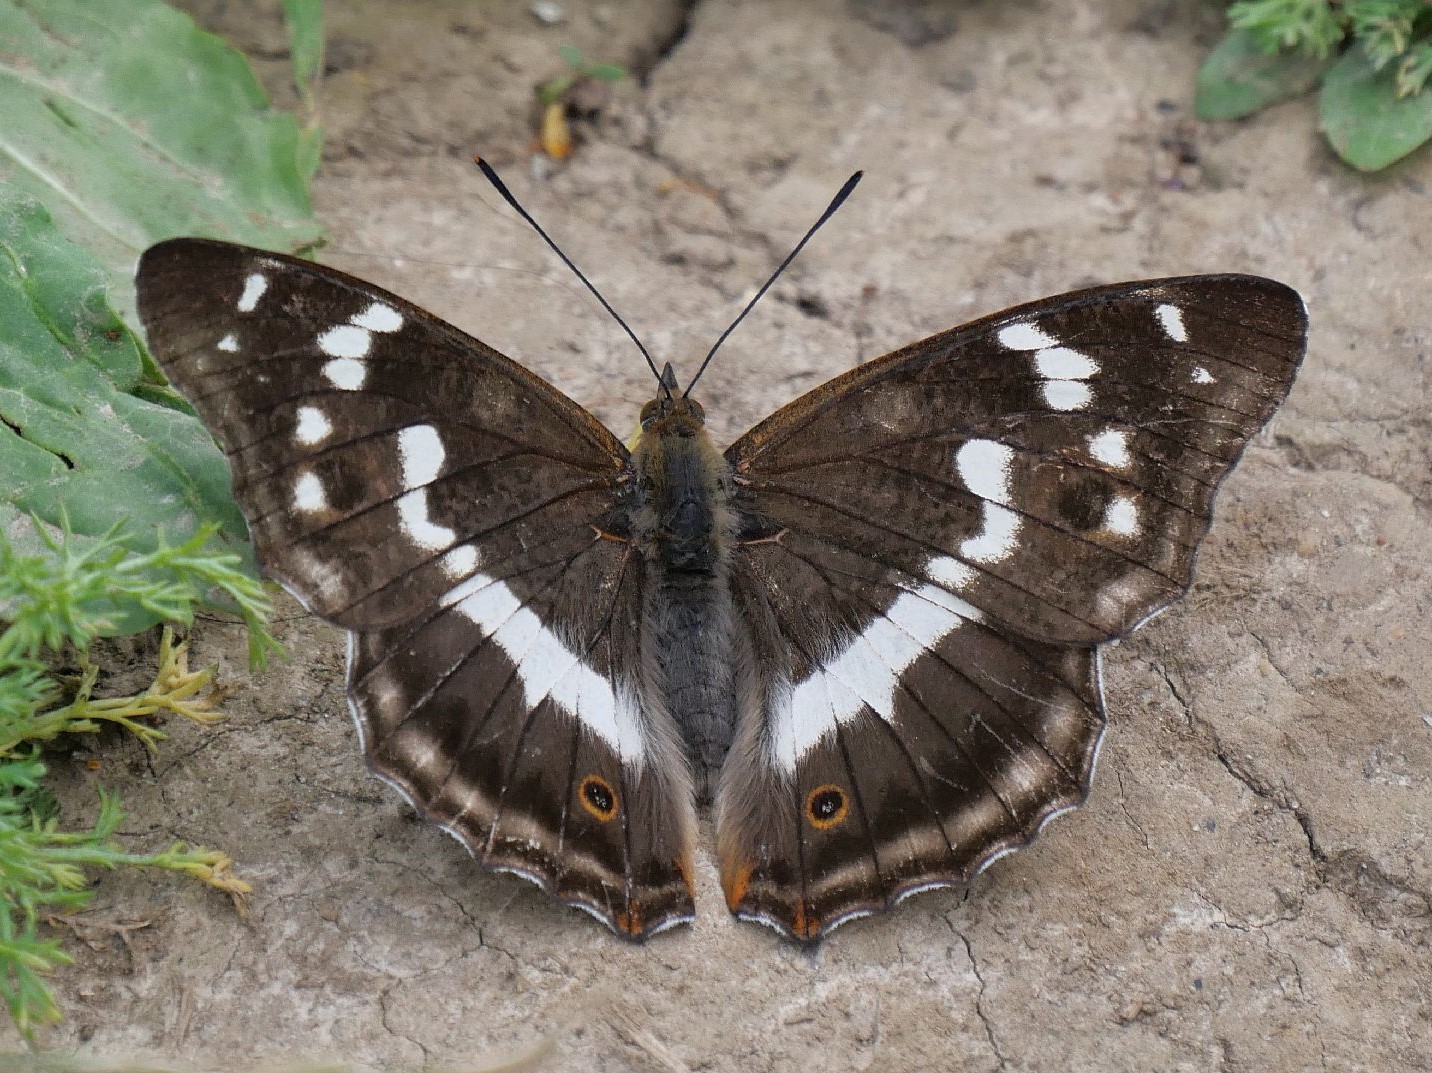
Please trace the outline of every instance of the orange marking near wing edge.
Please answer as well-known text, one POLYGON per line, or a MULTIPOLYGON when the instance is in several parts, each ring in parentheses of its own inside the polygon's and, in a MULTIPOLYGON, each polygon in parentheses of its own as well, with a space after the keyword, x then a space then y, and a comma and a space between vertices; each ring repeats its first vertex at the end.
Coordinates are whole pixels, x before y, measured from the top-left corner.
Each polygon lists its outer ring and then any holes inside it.
POLYGON ((818 935, 821 929, 821 923, 818 917, 808 914, 805 900, 801 899, 796 904, 796 909, 792 927, 794 934, 801 939, 810 939, 818 935))
POLYGON ((728 906, 731 911, 735 912, 745 898, 754 866, 748 862, 739 865, 735 868, 731 879, 728 883, 723 874, 723 886, 728 906))
POLYGON ((621 932, 633 936, 640 935, 644 929, 644 917, 640 904, 634 901, 629 904, 629 910, 618 912, 615 917, 616 925, 621 932))

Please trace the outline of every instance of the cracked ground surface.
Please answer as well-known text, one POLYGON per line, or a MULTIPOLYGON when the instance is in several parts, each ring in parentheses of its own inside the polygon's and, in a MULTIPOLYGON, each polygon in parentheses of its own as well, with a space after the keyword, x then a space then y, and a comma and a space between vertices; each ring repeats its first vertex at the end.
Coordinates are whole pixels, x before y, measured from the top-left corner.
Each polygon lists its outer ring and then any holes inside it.
MULTIPOLYGON (((520 5, 354 3, 331 3, 326 157, 315 195, 332 239, 328 260, 414 298, 549 377, 625 435, 650 388, 641 362, 578 286, 483 184, 466 158, 480 148, 663 359, 692 361, 851 171, 866 168, 864 185, 721 355, 702 396, 723 443, 781 403, 859 360, 1010 303, 1097 282, 1200 271, 1258 271, 1299 287, 1312 312, 1311 354, 1288 403, 1225 487, 1189 598, 1104 657, 1111 725, 1090 802, 961 892, 929 893, 806 952, 726 916, 709 857, 698 862, 698 923, 632 948, 515 878, 489 875, 364 771, 342 697, 341 637, 286 603, 278 627, 291 659, 250 678, 237 630, 205 622, 196 644, 239 688, 218 731, 181 727, 152 766, 132 740, 101 738, 70 771, 65 801, 92 802, 95 782, 122 792, 136 847, 182 838, 228 849, 257 889, 246 921, 217 896, 162 876, 105 876, 91 918, 148 927, 102 934, 56 982, 69 1017, 49 1041, 93 1056, 147 1055, 226 1065, 307 1055, 386 1069, 476 1064, 547 1043, 533 1064, 551 1070, 1379 1071, 1432 1069, 1432 842, 1432 652, 1427 554, 1431 503, 1432 153, 1369 179, 1341 168, 1315 137, 1313 104, 1294 101, 1242 125, 1201 126, 1187 114, 1195 67, 1220 30, 1219 5, 1136 0, 1099 4, 879 4, 840 0, 682 4, 565 0, 567 25, 545 29, 520 5), (636 68, 571 161, 534 176, 528 165, 532 84, 557 71, 558 42, 636 68)), ((285 78, 276 3, 195 3, 203 20, 254 54, 278 93, 285 78)))

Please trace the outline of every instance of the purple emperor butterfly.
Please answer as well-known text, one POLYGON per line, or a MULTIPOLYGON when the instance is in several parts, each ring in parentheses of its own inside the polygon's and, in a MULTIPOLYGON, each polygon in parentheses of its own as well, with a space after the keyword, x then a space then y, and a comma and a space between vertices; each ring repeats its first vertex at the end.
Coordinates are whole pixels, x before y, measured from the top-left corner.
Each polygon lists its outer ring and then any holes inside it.
POLYGON ((634 939, 692 920, 695 807, 714 806, 721 879, 731 911, 805 941, 924 889, 963 883, 1086 797, 1104 724, 1098 646, 1127 634, 1186 590, 1219 483, 1287 394, 1304 351, 1306 316, 1298 294, 1255 276, 1209 275, 1117 284, 1041 299, 942 333, 863 365, 787 405, 721 452, 704 431, 702 407, 666 371, 631 450, 570 398, 480 341, 374 285, 317 264, 221 242, 180 238, 150 248, 138 268, 139 309, 159 363, 223 443, 264 569, 315 613, 349 631, 348 694, 369 766, 490 868, 517 873, 634 939))

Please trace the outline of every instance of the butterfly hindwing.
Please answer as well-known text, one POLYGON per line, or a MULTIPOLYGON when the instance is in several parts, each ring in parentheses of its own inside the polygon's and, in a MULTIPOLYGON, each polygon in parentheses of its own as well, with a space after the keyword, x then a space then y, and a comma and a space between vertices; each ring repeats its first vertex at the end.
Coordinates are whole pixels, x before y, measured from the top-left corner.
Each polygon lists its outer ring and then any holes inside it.
POLYGON ((962 882, 1086 794, 1104 721, 1094 646, 1131 630, 1186 589, 1219 483, 1286 394, 1302 355, 1306 320, 1299 297, 1281 284, 1249 277, 1199 277, 1097 288, 1020 307, 923 341, 838 378, 773 415, 727 450, 745 528, 735 554, 736 593, 758 654, 737 740, 717 796, 722 877, 733 911, 806 939, 925 887, 962 882))
POLYGON ((350 699, 370 765, 492 867, 518 872, 636 938, 692 916, 688 861, 693 822, 689 776, 667 716, 639 698, 642 570, 626 532, 630 470, 627 449, 581 407, 494 350, 385 291, 320 265, 224 243, 180 238, 147 251, 138 272, 139 309, 158 362, 224 445, 262 566, 314 611, 350 630, 350 699))
POLYGON ((637 694, 638 556, 606 540, 547 543, 504 564, 504 578, 478 576, 453 589, 433 611, 400 626, 354 635, 347 687, 371 768, 401 789, 429 820, 456 834, 490 867, 525 875, 562 900, 592 912, 626 935, 642 936, 690 918, 691 788, 680 751, 663 742, 637 694))

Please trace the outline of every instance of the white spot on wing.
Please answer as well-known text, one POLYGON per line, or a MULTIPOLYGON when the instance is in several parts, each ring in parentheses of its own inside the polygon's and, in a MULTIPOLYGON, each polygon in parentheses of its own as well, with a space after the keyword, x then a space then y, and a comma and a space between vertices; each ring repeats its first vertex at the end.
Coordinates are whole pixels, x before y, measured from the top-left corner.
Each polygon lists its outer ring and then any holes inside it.
POLYGON ((338 388, 346 390, 359 390, 366 380, 366 366, 360 361, 350 358, 339 358, 325 363, 323 370, 325 377, 338 388))
POLYGON ((1087 404, 1091 396, 1091 388, 1080 382, 1098 372, 1098 364, 1088 356, 1074 349, 1056 345, 1038 351, 1034 357, 1035 372, 1045 380, 1041 385, 1041 391, 1047 405, 1056 410, 1065 411, 1080 409, 1087 404))
POLYGON ((1121 469, 1129 465, 1131 459, 1128 448, 1128 430, 1106 429, 1088 438, 1089 454, 1097 461, 1107 466, 1121 469))
POLYGON ((1103 523, 1106 530, 1119 536, 1132 536, 1138 531, 1137 507, 1133 500, 1124 496, 1116 496, 1107 506, 1103 523))
POLYGON ((1098 370, 1098 366, 1092 359, 1076 350, 1061 346, 1055 346, 1040 351, 1036 354, 1035 361, 1036 370, 1039 375, 1047 379, 1082 380, 1094 375, 1098 370))
POLYGON ((384 303, 374 302, 364 310, 350 318, 351 324, 363 329, 385 333, 399 330, 404 323, 402 315, 384 303))
POLYGON ((398 445, 401 458, 404 488, 410 490, 432 483, 440 472, 445 456, 445 451, 436 429, 430 425, 420 425, 402 429, 398 435, 398 445))
POLYGON ((1021 522, 1020 517, 1002 505, 1010 500, 1010 470, 1014 455, 1013 449, 996 441, 985 439, 971 439, 960 446, 955 455, 956 468, 960 478, 970 492, 982 499, 982 531, 963 542, 959 553, 964 559, 987 563, 1002 560, 1013 550, 1021 522))
POLYGON ((967 564, 948 556, 937 556, 930 559, 925 568, 926 575, 931 579, 949 588, 962 589, 971 583, 976 578, 976 571, 967 564))
POLYGON ((404 494, 396 501, 401 528, 408 538, 420 547, 429 550, 439 550, 449 547, 457 537, 453 529, 433 523, 429 516, 428 494, 426 488, 404 494))
POLYGON ((1052 409, 1062 411, 1069 411, 1081 409, 1089 402, 1091 395, 1089 387, 1081 381, 1073 380, 1047 380, 1041 385, 1043 396, 1047 405, 1052 409))
POLYGON ((362 358, 368 353, 372 340, 371 333, 364 329, 350 324, 344 324, 326 330, 318 336, 317 342, 320 349, 332 358, 362 358))
POLYGON ((268 288, 268 279, 261 273, 252 273, 246 279, 243 291, 237 303, 237 310, 243 313, 251 313, 268 288))
POLYGON ((1003 560, 1014 550, 1022 519, 1009 508, 986 502, 983 506, 983 525, 981 533, 962 542, 960 550, 961 557, 983 563, 993 563, 1003 560))
POLYGON ((328 437, 332 431, 331 424, 322 412, 314 407, 305 406, 298 408, 295 438, 300 445, 311 446, 318 444, 328 437))
POLYGON ((977 496, 999 503, 1007 503, 1009 499, 1010 467, 1015 453, 1011 447, 990 439, 971 439, 962 444, 956 452, 955 461, 959 477, 968 489, 977 496))
POLYGON ((477 573, 444 596, 443 605, 453 606, 491 638, 514 664, 527 707, 534 707, 549 696, 557 705, 603 739, 623 760, 640 764, 645 753, 639 708, 634 692, 598 674, 575 654, 524 605, 505 583, 477 573))
POLYGON ((452 578, 469 577, 478 565, 480 556, 476 548, 470 545, 463 545, 453 548, 442 557, 441 568, 448 577, 452 578))
POLYGON ((294 503, 298 510, 310 513, 328 509, 325 489, 319 477, 311 471, 300 476, 296 481, 294 487, 294 503))
POLYGON ((1195 366, 1192 376, 1193 383, 1206 384, 1215 382, 1215 378, 1211 375, 1207 369, 1201 366, 1195 366))
POLYGON ((1164 303, 1156 307, 1155 314, 1164 332, 1173 340, 1179 342, 1186 342, 1188 337, 1180 309, 1176 305, 1164 303))
POLYGON ((217 344, 217 348, 221 351, 229 353, 236 353, 239 349, 239 345, 236 337, 232 332, 224 336, 217 344))
POLYGON ((1008 349, 1025 351, 1034 350, 1057 346, 1059 342, 1032 322, 1016 322, 1000 329, 997 335, 999 342, 1008 349))
POLYGON ((919 657, 966 621, 979 621, 982 615, 976 608, 936 586, 924 585, 912 592, 903 593, 884 615, 875 619, 799 684, 774 683, 768 702, 772 716, 771 762, 790 775, 802 757, 838 725, 849 722, 868 707, 887 722, 892 720, 900 675, 919 657))

